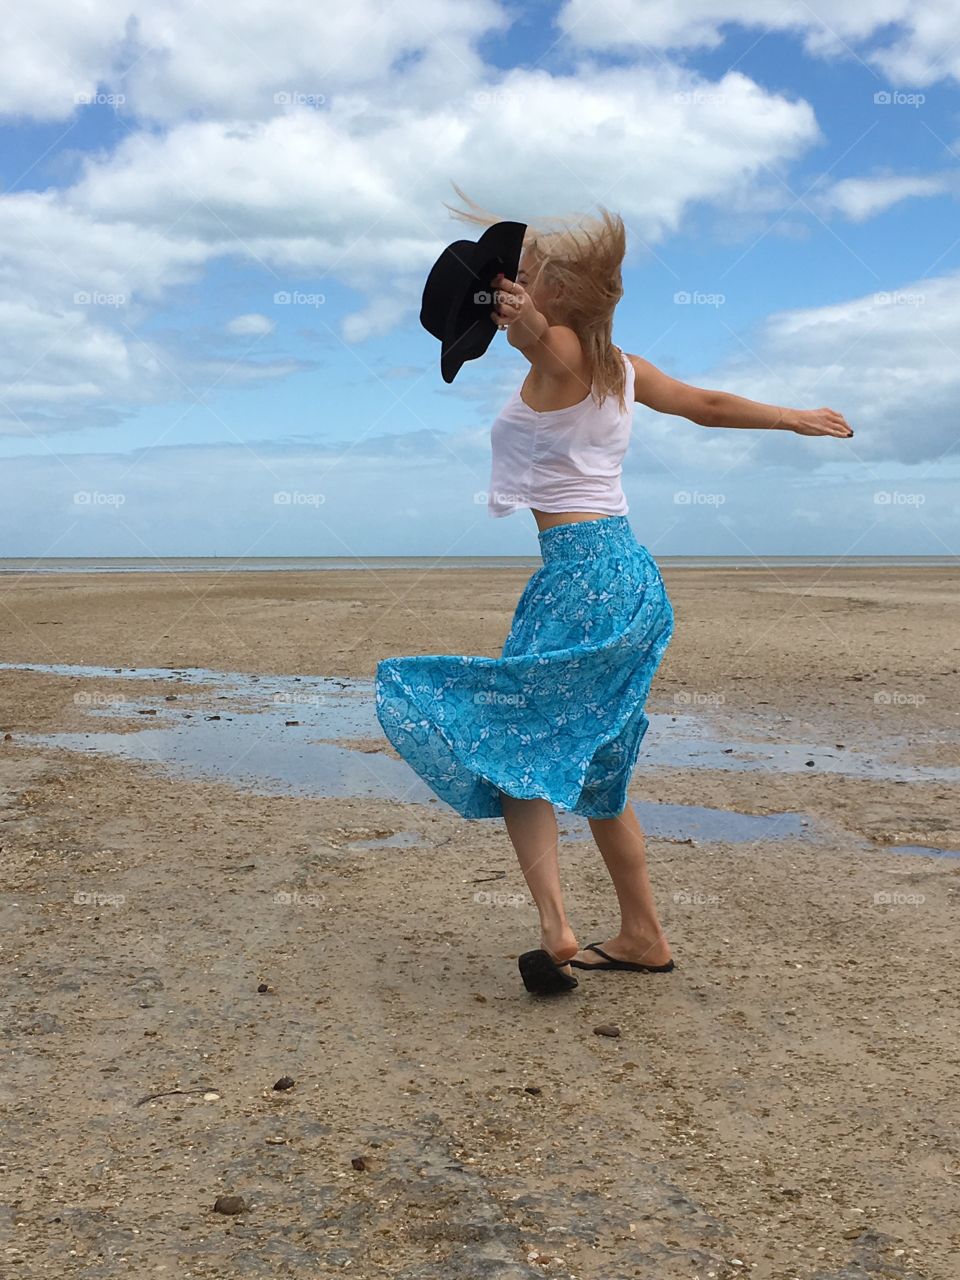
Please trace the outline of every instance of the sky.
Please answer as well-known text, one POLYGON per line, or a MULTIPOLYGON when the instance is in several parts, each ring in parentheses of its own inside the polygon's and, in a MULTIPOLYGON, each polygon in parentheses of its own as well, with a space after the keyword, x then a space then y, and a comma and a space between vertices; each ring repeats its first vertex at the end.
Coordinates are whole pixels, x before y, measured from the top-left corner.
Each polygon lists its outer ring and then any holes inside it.
POLYGON ((682 381, 774 404, 841 411, 855 431, 852 440, 701 426, 636 405, 622 480, 636 537, 656 555, 955 555, 960 553, 960 6, 923 0, 579 0, 505 4, 490 0, 264 6, 253 0, 12 1, 0 54, 0 556, 227 556, 536 555, 532 514, 487 515, 491 423, 529 368, 502 333, 448 385, 439 376, 440 345, 418 322, 423 283, 443 246, 483 230, 451 217, 455 185, 504 219, 577 218, 609 208, 625 220, 628 248, 612 340, 682 381))

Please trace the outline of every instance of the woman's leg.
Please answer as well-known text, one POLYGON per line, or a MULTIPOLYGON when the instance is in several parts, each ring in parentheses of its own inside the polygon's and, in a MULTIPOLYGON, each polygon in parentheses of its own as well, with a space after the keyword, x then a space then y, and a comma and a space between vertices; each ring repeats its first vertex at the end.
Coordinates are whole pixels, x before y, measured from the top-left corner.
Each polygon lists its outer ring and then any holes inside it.
MULTIPOLYGON (((629 801, 620 816, 608 819, 589 819, 591 830, 614 884, 620 908, 621 922, 619 934, 608 942, 599 943, 603 949, 615 958, 653 966, 665 964, 671 959, 670 949, 656 913, 646 860, 645 837, 632 806, 629 801)), ((604 962, 595 952, 585 951, 578 954, 577 959, 587 964, 604 962)))
POLYGON ((569 960, 577 951, 577 939, 566 917, 560 881, 558 850, 559 831, 553 806, 544 799, 520 799, 500 792, 505 823, 526 881, 538 909, 541 929, 541 945, 557 960, 569 960))

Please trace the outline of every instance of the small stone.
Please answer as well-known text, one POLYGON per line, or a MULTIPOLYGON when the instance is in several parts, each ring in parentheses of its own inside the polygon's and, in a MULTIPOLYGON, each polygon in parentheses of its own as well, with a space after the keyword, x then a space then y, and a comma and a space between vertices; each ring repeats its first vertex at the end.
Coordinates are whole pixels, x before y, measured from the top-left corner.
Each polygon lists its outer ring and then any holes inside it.
POLYGON ((301 723, 297 720, 288 720, 284 722, 286 727, 298 726, 301 723))
POLYGON ((813 760, 807 760, 805 763, 806 767, 814 767, 815 765, 815 761, 813 760))
POLYGON ((172 701, 177 700, 178 695, 173 694, 165 695, 164 701, 172 701))
POLYGON ((619 1026, 612 1024, 603 1024, 594 1028, 594 1034, 601 1036, 612 1038, 616 1038, 620 1037, 621 1033, 619 1026))
POLYGON ((219 714, 214 714, 204 717, 208 720, 213 721, 219 721, 221 718, 219 714))
POLYGON ((261 994, 265 993, 269 993, 272 989, 269 984, 265 983, 260 983, 257 988, 257 992, 261 994))
POLYGON ((364 1157, 360 1156, 356 1156, 351 1159, 351 1164, 354 1169, 358 1171, 364 1171, 368 1168, 364 1157))
POLYGON ((524 1091, 532 1095, 537 1096, 541 1095, 542 1091, 541 1087, 529 1085, 524 1087, 524 1091))
POLYGON ((203 1099, 206 1101, 213 1101, 220 1100, 221 1094, 215 1091, 208 1091, 203 1094, 203 1099))
POLYGON ((13 735, 8 732, 4 734, 3 739, 5 741, 13 741, 13 735))
POLYGON ((226 1215, 235 1215, 246 1211, 247 1206, 243 1198, 237 1195, 222 1195, 217 1197, 213 1207, 214 1212, 226 1215))
POLYGON ((276 1091, 283 1091, 288 1090, 294 1087, 295 1083, 294 1079, 289 1076, 283 1076, 274 1083, 273 1088, 276 1091))
POLYGON ((145 710, 138 710, 136 714, 147 715, 156 715, 157 713, 156 709, 147 709, 145 710))

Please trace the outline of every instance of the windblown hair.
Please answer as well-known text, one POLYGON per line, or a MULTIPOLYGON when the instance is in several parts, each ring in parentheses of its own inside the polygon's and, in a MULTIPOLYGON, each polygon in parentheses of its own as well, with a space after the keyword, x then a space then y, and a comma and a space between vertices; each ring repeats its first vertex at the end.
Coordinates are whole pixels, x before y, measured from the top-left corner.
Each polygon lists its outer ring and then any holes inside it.
MULTIPOLYGON (((600 206, 600 217, 557 218, 527 224, 522 247, 537 258, 545 282, 558 290, 557 302, 551 307, 550 322, 567 326, 578 334, 588 366, 592 393, 600 407, 607 394, 617 395, 621 413, 626 412, 626 377, 621 354, 612 343, 613 312, 623 293, 621 270, 626 248, 625 228, 621 217, 600 206), (561 224, 550 229, 548 221, 561 224)), ((458 197, 472 208, 465 211, 444 203, 454 217, 485 227, 506 219, 476 204, 453 182, 458 197)))

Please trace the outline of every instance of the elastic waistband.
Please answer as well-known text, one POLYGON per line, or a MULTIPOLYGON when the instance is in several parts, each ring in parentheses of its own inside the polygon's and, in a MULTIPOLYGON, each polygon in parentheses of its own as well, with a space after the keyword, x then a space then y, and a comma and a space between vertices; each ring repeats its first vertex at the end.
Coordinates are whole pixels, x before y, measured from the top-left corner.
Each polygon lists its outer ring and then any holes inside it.
POLYGON ((551 526, 539 532, 541 554, 544 562, 560 559, 582 559, 640 547, 627 517, 620 515, 581 521, 573 521, 551 526))

